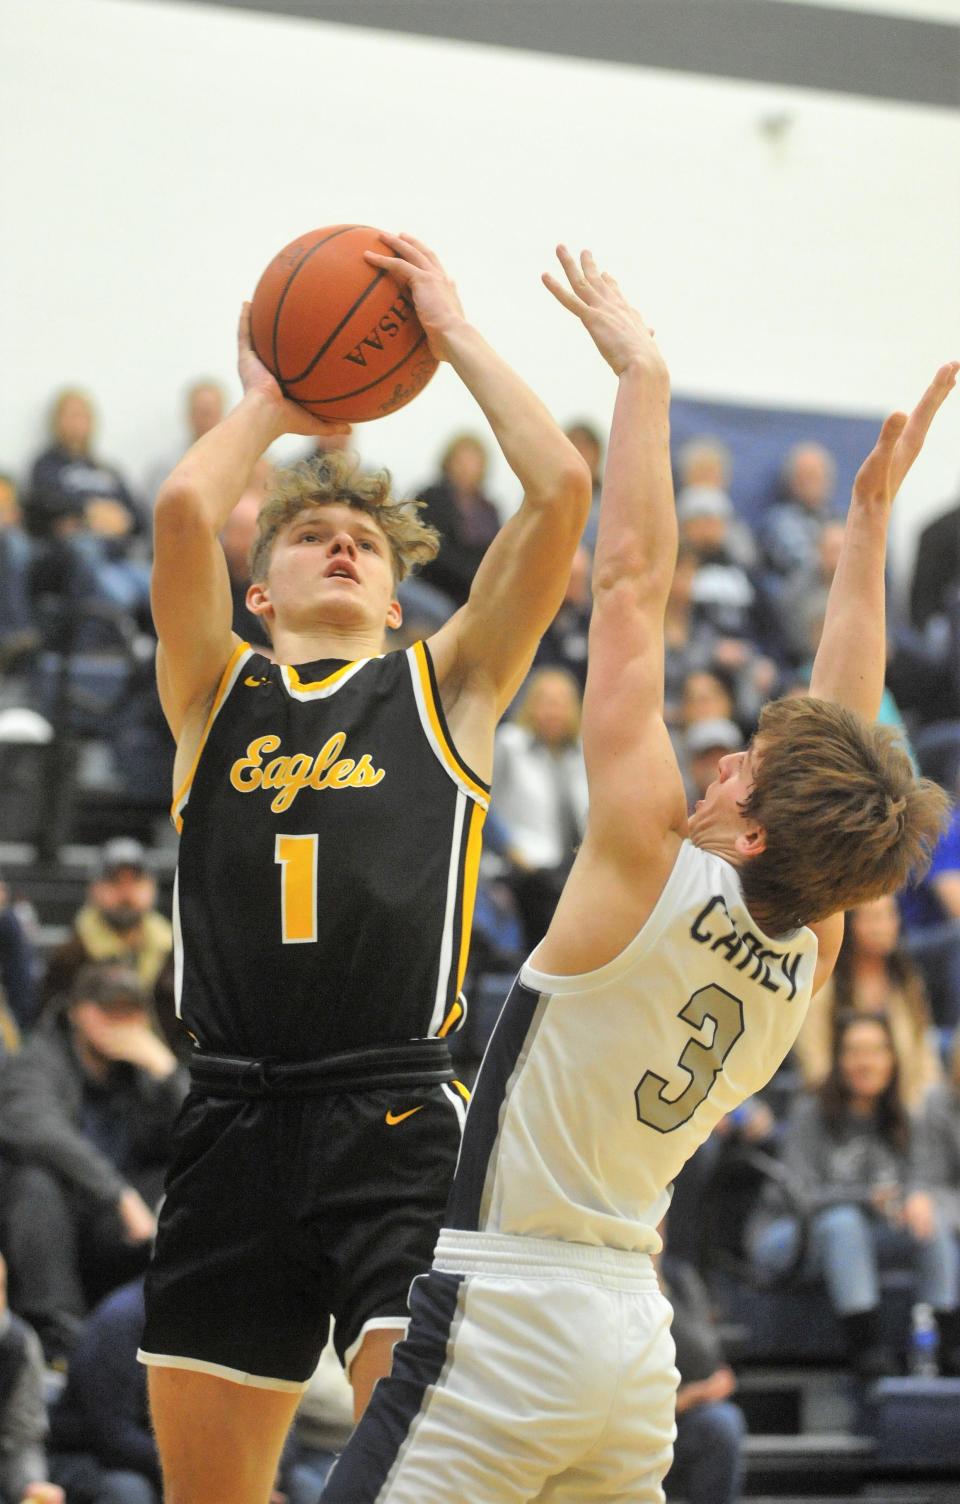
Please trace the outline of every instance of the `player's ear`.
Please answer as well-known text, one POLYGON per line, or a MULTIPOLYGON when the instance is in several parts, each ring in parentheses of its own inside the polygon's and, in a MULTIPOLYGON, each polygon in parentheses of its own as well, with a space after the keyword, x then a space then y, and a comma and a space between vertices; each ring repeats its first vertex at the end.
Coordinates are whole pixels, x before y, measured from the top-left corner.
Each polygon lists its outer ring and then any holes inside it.
POLYGON ((266 586, 263 582, 254 582, 248 587, 245 598, 246 607, 254 616, 267 616, 273 609, 266 586))
POLYGON ((746 860, 759 856, 766 848, 766 834, 764 829, 760 824, 750 826, 744 831, 737 835, 735 842, 735 848, 739 856, 746 860))
POLYGON ((398 629, 402 625, 403 617, 403 611, 400 602, 394 598, 390 603, 388 608, 386 622, 387 627, 394 630, 398 629))

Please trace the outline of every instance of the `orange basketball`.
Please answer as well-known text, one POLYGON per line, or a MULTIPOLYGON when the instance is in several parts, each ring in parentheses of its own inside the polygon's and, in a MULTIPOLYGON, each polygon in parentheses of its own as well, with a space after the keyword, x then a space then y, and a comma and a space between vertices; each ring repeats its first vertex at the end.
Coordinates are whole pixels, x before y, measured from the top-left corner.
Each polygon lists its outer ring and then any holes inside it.
POLYGON ((257 355, 278 380, 286 396, 317 416, 354 422, 370 420, 396 411, 414 398, 434 374, 437 364, 429 349, 410 294, 385 271, 366 262, 362 253, 368 249, 390 255, 393 250, 373 227, 347 224, 323 227, 297 238, 275 256, 260 278, 252 301, 252 342, 257 355))

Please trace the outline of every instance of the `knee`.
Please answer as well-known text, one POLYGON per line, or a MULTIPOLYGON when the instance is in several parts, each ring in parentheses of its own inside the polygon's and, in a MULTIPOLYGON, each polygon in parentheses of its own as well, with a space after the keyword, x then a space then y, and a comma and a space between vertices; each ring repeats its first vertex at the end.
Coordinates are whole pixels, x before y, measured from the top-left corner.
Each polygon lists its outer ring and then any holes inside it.
POLYGON ((846 1204, 833 1207, 820 1213, 815 1222, 814 1229, 815 1234, 822 1243, 831 1244, 844 1247, 854 1244, 861 1246, 872 1242, 869 1220, 865 1212, 860 1207, 846 1204))

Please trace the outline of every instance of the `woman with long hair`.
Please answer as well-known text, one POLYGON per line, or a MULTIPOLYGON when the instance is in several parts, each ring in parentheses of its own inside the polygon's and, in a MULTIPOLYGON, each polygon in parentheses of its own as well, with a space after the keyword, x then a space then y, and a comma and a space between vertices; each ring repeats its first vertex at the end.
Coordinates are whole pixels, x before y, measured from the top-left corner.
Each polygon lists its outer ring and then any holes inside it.
MULTIPOLYGON (((935 1205, 923 1160, 901 1092, 896 1046, 889 1019, 882 1013, 849 1012, 838 1017, 830 1071, 819 1091, 799 1097, 790 1118, 785 1140, 785 1160, 810 1208, 810 1240, 804 1274, 823 1276, 832 1307, 845 1328, 853 1368, 866 1379, 898 1371, 895 1355, 883 1343, 880 1326, 879 1268, 888 1264, 911 1267, 916 1274, 916 1298, 933 1306, 940 1327, 945 1368, 952 1366, 960 1335, 958 1248, 935 1205)), ((793 1218, 781 1218, 764 1228, 755 1244, 755 1259, 768 1269, 788 1267, 795 1254, 800 1229, 793 1218)))
POLYGON ((933 1023, 922 978, 901 944, 899 911, 894 896, 886 895, 857 906, 847 914, 843 940, 832 979, 814 997, 792 1051, 806 1087, 814 1090, 824 1084, 831 1067, 833 1037, 839 1016, 848 1012, 882 1013, 888 1019, 896 1048, 901 1091, 906 1108, 916 1111, 929 1090, 943 1079, 935 1042, 933 1023))

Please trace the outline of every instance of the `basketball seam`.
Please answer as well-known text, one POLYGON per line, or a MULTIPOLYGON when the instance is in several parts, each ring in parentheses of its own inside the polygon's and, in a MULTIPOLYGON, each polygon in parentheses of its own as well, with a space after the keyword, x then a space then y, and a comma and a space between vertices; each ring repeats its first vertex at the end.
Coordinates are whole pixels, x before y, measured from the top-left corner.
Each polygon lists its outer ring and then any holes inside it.
POLYGON ((377 386, 401 368, 410 358, 426 341, 425 332, 420 338, 395 365, 374 380, 361 387, 334 397, 319 397, 297 396, 291 398, 302 406, 309 403, 326 405, 346 400, 368 391, 377 386))
POLYGON ((322 246, 350 230, 359 227, 354 225, 346 225, 336 230, 311 246, 290 274, 278 300, 274 315, 272 338, 273 366, 274 373, 283 390, 284 380, 279 372, 278 342, 280 314, 289 290, 306 261, 322 246))
POLYGON ((373 290, 386 275, 385 271, 380 269, 354 302, 303 371, 297 375, 283 378, 285 387, 291 387, 298 384, 309 376, 330 347, 335 339, 373 290))

